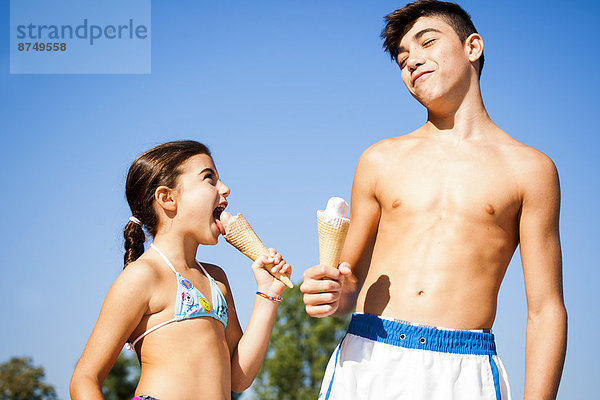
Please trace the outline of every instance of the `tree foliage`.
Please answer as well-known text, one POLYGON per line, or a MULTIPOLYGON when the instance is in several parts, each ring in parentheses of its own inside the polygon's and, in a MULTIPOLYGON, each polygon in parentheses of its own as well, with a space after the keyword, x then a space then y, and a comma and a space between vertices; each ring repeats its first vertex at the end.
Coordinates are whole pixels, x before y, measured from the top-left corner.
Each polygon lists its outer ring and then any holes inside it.
POLYGON ((103 383, 102 391, 105 399, 108 400, 115 400, 130 399, 134 394, 140 375, 140 368, 139 363, 136 357, 126 352, 121 352, 103 383))
POLYGON ((317 398, 321 383, 329 357, 345 333, 350 317, 340 318, 312 318, 306 314, 301 292, 298 286, 294 288, 285 292, 284 299, 279 308, 268 352, 258 377, 252 388, 258 399, 265 400, 313 400, 317 398))
POLYGON ((43 382, 45 375, 43 367, 36 367, 32 365, 32 359, 29 357, 13 357, 7 362, 0 364, 0 400, 53 400, 57 399, 55 390, 53 386, 43 382))

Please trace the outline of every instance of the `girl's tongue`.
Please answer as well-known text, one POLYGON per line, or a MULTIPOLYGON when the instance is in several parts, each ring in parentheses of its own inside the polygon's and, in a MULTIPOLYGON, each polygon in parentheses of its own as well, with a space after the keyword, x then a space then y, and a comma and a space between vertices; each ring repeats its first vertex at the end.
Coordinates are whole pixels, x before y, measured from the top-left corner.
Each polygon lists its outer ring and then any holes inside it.
POLYGON ((218 228, 222 235, 225 235, 225 231, 224 227, 219 219, 215 219, 216 224, 218 228))

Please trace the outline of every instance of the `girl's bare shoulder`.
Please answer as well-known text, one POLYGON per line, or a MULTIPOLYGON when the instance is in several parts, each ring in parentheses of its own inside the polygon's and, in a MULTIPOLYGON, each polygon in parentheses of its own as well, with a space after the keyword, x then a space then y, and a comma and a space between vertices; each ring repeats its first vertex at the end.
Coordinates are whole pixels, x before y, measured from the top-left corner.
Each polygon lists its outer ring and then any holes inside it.
POLYGON ((150 291, 158 285, 160 284, 161 280, 165 278, 166 272, 172 272, 170 271, 165 271, 165 268, 161 266, 159 262, 143 254, 140 258, 128 264, 120 274, 117 280, 123 283, 137 287, 143 287, 145 290, 150 291))

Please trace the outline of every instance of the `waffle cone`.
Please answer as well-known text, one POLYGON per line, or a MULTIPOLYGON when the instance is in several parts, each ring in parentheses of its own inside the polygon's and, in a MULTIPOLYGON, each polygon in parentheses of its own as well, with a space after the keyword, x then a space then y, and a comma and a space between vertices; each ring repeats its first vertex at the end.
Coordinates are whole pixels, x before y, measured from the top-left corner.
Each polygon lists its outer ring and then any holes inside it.
MULTIPOLYGON (((226 228, 226 233, 224 236, 227 242, 234 246, 235 248, 254 261, 261 256, 270 256, 269 251, 256 234, 242 214, 238 214, 237 218, 232 221, 226 228)), ((272 273, 269 271, 275 278, 279 280, 287 286, 292 288, 293 284, 287 276, 279 273, 272 273)))
POLYGON ((339 264, 341 254, 349 227, 350 221, 347 219, 338 218, 332 222, 328 222, 324 215, 324 211, 321 210, 317 211, 317 216, 319 240, 319 248, 320 264, 337 267, 339 264))

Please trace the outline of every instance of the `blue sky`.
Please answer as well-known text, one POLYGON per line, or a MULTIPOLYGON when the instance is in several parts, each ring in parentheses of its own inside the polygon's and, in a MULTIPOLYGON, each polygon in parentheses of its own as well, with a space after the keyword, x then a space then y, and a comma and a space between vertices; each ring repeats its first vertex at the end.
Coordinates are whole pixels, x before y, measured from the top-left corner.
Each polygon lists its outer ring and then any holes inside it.
MULTIPOLYGON (((6 192, 1 198, 3 228, 0 232, 0 314, 4 323, 0 335, 0 363, 14 356, 29 355, 46 370, 48 381, 55 385, 61 398, 67 400, 70 375, 97 317, 105 293, 122 268, 122 229, 129 216, 123 188, 128 166, 139 153, 161 142, 185 137, 209 144, 223 181, 231 187, 230 210, 243 212, 266 244, 276 248, 294 265, 293 281, 300 281, 303 269, 318 262, 315 212, 333 195, 349 198, 355 165, 363 149, 381 139, 408 133, 424 123, 426 111, 407 94, 398 70, 381 48, 382 17, 406 2, 318 1, 152 2, 152 62, 150 75, 9 75, 9 2, 0 5, 0 133, 2 138, 0 179, 6 192)), ((514 137, 548 154, 558 166, 562 188, 561 232, 563 248, 565 297, 569 316, 569 345, 559 398, 585 398, 596 391, 600 362, 590 349, 600 328, 598 308, 599 257, 595 247, 600 239, 598 212, 599 139, 597 126, 600 50, 594 28, 600 14, 599 2, 517 1, 486 2, 472 0, 460 2, 471 14, 485 41, 486 63, 481 81, 485 104, 495 122, 514 137)), ((499 351, 510 376, 514 398, 522 398, 523 386, 526 307, 521 266, 516 253, 501 289, 495 329, 499 351)), ((248 260, 223 241, 216 246, 199 248, 198 259, 220 264, 228 272, 242 325, 248 322, 254 286, 248 260)))

